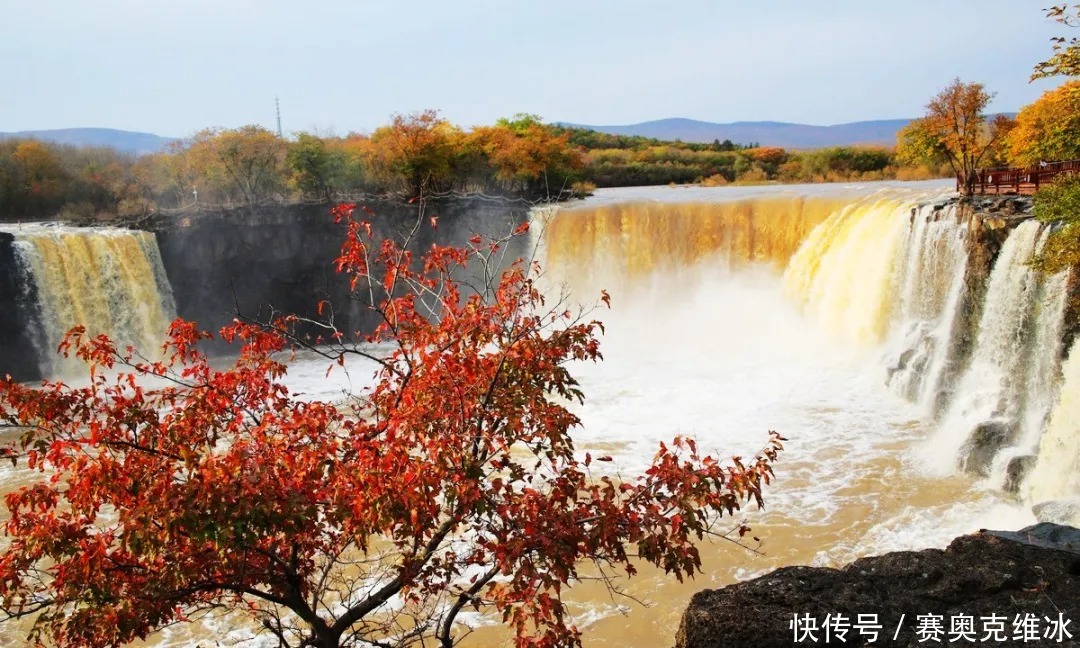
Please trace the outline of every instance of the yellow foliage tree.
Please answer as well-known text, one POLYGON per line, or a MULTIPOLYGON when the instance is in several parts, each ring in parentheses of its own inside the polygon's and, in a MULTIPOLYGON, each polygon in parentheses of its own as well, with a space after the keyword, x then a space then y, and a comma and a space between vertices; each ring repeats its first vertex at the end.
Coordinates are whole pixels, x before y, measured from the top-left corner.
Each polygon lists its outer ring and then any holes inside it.
POLYGON ((1080 81, 1071 81, 1045 93, 1036 101, 1022 109, 1018 115, 1016 128, 1009 135, 1010 162, 1017 165, 1033 165, 1042 161, 1080 159, 1080 81))
POLYGON ((160 173, 180 204, 188 204, 192 201, 204 204, 252 204, 278 197, 284 188, 284 170, 286 142, 261 126, 249 125, 236 129, 206 129, 195 134, 190 140, 178 143, 170 148, 170 154, 158 161, 166 167, 160 173))
POLYGON ((937 162, 943 160, 948 163, 954 172, 962 193, 971 194, 976 174, 976 170, 1007 129, 988 125, 985 110, 993 96, 980 83, 965 83, 957 79, 928 102, 926 116, 912 122, 898 133, 898 155, 902 161, 913 163, 937 162))
POLYGON ((512 120, 502 119, 494 126, 473 128, 472 139, 494 169, 496 178, 510 192, 524 191, 537 195, 550 196, 566 188, 561 186, 570 171, 580 167, 582 163, 580 154, 568 146, 569 134, 556 135, 551 128, 543 124, 534 115, 518 115, 512 120))
POLYGON ((391 124, 378 129, 372 134, 365 161, 375 174, 393 182, 398 190, 403 190, 413 197, 449 189, 451 182, 452 160, 456 145, 462 136, 460 129, 441 117, 434 109, 406 115, 397 114, 392 117, 391 124))

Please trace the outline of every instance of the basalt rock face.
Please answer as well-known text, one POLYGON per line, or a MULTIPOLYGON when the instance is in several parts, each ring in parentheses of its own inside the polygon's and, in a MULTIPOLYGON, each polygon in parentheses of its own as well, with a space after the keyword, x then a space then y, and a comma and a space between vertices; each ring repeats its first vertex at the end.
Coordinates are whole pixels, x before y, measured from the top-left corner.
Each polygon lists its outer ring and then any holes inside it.
POLYGON ((892 553, 861 559, 841 569, 801 567, 786 567, 755 579, 720 589, 701 591, 693 597, 683 617, 676 640, 676 648, 762 648, 822 645, 851 646, 871 645, 908 646, 948 645, 952 619, 966 615, 974 620, 975 643, 986 646, 1015 646, 1013 621, 1030 613, 1037 618, 1041 643, 1058 643, 1042 635, 1053 628, 1051 621, 1072 620, 1060 645, 1080 645, 1080 530, 1044 523, 1017 532, 984 532, 955 539, 947 549, 892 553), (848 627, 853 627, 859 615, 874 615, 881 628, 876 642, 871 642, 871 634, 851 628, 840 642, 835 635, 827 642, 821 627, 827 615, 845 615, 848 627), (919 616, 940 616, 943 629, 937 640, 919 641, 919 616), (791 624, 795 615, 816 619, 815 641, 808 635, 797 637, 796 632, 810 624, 791 624), (1004 617, 1003 634, 987 633, 990 615, 1004 617))
POLYGON ((24 381, 40 378, 37 354, 31 335, 34 324, 29 304, 33 303, 33 286, 26 283, 28 280, 20 275, 15 257, 14 238, 11 234, 0 232, 0 306, 0 368, 5 368, 0 374, 10 373, 15 380, 24 381))
MULTIPOLYGON (((345 226, 334 223, 327 205, 261 207, 158 220, 153 226, 180 317, 197 322, 202 329, 214 331, 233 320, 237 313, 264 321, 272 313, 316 317, 319 302, 326 299, 333 307, 335 323, 344 333, 370 329, 376 322, 364 303, 350 299, 347 281, 332 267, 345 236, 345 226)), ((421 218, 410 248, 418 252, 434 244, 462 244, 473 234, 504 235, 528 218, 528 206, 506 201, 457 201, 427 205, 421 215, 418 206, 377 200, 367 203, 375 215, 363 215, 372 222, 375 238, 392 236, 401 241, 421 218)), ((519 238, 517 248, 505 251, 507 260, 528 254, 527 244, 519 238)))
POLYGON ((1066 288, 1067 298, 1062 338, 1062 348, 1071 348, 1077 335, 1080 334, 1080 270, 1074 267, 1070 274, 1066 288))

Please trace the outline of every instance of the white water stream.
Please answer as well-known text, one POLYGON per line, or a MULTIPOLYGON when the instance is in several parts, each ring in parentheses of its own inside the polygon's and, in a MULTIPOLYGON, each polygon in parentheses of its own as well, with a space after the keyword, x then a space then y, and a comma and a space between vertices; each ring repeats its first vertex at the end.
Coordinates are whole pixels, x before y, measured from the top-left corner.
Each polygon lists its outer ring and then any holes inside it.
MULTIPOLYGON (((1038 279, 1025 265, 1041 241, 1038 223, 1020 224, 1008 237, 990 277, 970 363, 958 364, 953 352, 965 286, 967 224, 958 221, 953 207, 916 206, 942 193, 944 185, 932 184, 691 190, 659 188, 603 191, 586 203, 543 213, 542 258, 554 291, 565 285, 575 301, 591 303, 605 287, 612 295, 613 309, 594 313, 605 321, 604 362, 574 367, 587 399, 580 411, 579 449, 614 455, 612 469, 629 475, 647 465, 660 441, 687 434, 722 455, 750 455, 765 443, 767 430, 777 430, 790 439, 777 467, 778 479, 766 494, 767 511, 748 516, 766 552, 762 557, 720 544, 704 548, 704 577, 685 586, 648 571, 629 585, 632 594, 654 605, 644 610, 585 583, 571 594, 589 646, 668 645, 691 593, 790 564, 837 565, 868 554, 944 545, 955 536, 984 528, 1016 529, 1034 521, 1028 503, 999 491, 1004 457, 1036 451, 1044 419, 1050 420, 1030 489, 1037 499, 1066 497, 1078 490, 1080 351, 1073 350, 1060 380, 1060 339, 1065 278, 1038 279), (1000 419, 1015 422, 1017 433, 997 456, 994 476, 983 480, 957 472, 958 453, 977 424, 1000 419)), ((336 398, 367 383, 375 367, 358 363, 325 376, 325 361, 301 355, 285 380, 306 398, 336 398)), ((156 640, 157 645, 194 645, 208 634, 177 629, 156 640)), ((503 635, 491 628, 474 634, 476 646, 489 645, 503 635)), ((210 634, 221 638, 229 629, 219 621, 210 634)))

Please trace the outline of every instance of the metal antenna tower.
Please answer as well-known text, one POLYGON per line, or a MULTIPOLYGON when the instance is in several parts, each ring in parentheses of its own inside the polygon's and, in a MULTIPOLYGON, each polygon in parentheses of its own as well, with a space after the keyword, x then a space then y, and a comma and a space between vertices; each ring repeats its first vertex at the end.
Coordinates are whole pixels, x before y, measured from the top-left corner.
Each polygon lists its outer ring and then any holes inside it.
POLYGON ((283 135, 281 119, 280 103, 279 98, 275 95, 275 101, 277 124, 277 133, 279 138, 283 138, 283 135))

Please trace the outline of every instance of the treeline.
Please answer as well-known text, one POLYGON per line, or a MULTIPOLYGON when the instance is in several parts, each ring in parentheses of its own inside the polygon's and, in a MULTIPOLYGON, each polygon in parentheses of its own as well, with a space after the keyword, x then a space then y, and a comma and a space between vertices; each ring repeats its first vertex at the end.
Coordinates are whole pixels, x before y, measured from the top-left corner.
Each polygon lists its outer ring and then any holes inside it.
POLYGON ((152 206, 144 197, 145 183, 137 176, 143 168, 135 157, 107 147, 80 147, 54 144, 33 140, 0 139, 0 219, 8 221, 59 218, 78 220, 82 217, 92 217, 98 214, 116 214, 131 215, 145 212, 152 206))
POLYGON ((580 174, 582 180, 600 187, 608 187, 699 183, 709 185, 733 183, 804 182, 832 182, 856 180, 921 179, 949 176, 947 165, 933 163, 902 164, 892 149, 881 147, 855 147, 847 146, 798 151, 752 144, 739 145, 728 140, 709 143, 668 142, 637 136, 614 135, 581 129, 557 128, 556 132, 569 136, 569 142, 584 150, 585 162, 580 174))
POLYGON ((286 140, 257 125, 226 130, 209 129, 169 146, 164 152, 136 157, 105 148, 81 148, 31 140, 0 140, 0 219, 11 221, 58 218, 76 220, 137 217, 159 210, 202 208, 305 200, 330 202, 359 194, 387 195, 403 198, 452 192, 474 192, 539 201, 570 197, 583 163, 583 155, 567 138, 528 114, 466 131, 439 117, 433 110, 398 117, 369 135, 351 134, 345 137, 321 137, 305 132, 286 140))
POLYGON ((287 140, 259 126, 204 130, 160 153, 135 157, 107 148, 82 148, 30 140, 0 140, 0 220, 137 218, 153 212, 307 200, 329 202, 363 194, 404 198, 453 192, 479 193, 541 201, 584 195, 596 187, 700 183, 705 184, 910 179, 945 176, 939 164, 900 166, 892 149, 844 146, 802 152, 730 142, 696 143, 672 142, 545 125, 535 115, 522 115, 466 130, 443 119, 434 111, 394 116, 389 124, 368 135, 326 137, 302 132, 287 140))
POLYGON ((1042 163, 1080 159, 1080 80, 1067 81, 1058 87, 1047 91, 1034 102, 1021 108, 1015 119, 1005 115, 987 116, 984 111, 994 95, 981 84, 963 82, 958 78, 932 98, 923 117, 913 120, 898 133, 898 154, 901 160, 911 164, 930 164, 945 165, 958 180, 965 193, 970 193, 978 170, 1005 167, 1033 167, 1042 163))

